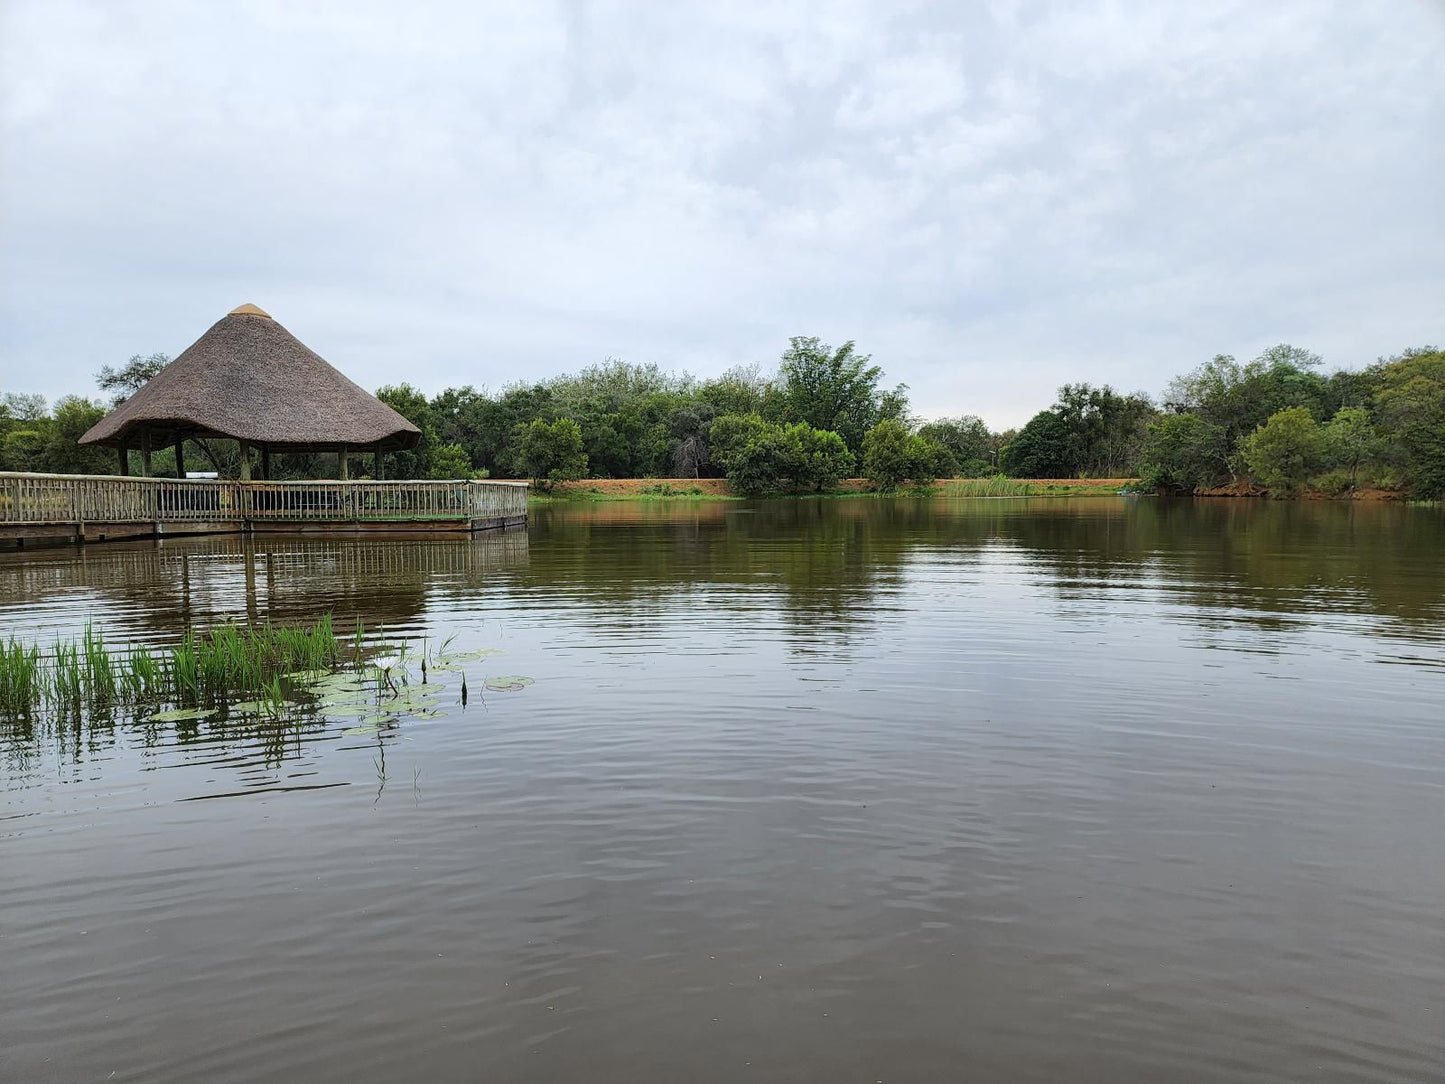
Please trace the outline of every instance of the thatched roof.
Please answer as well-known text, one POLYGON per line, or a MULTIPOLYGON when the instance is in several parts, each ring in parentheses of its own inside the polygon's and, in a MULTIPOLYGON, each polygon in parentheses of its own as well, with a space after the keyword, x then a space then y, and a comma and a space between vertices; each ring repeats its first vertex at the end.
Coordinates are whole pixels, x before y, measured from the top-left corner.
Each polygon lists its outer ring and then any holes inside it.
POLYGON ((125 402, 80 438, 80 444, 132 444, 142 430, 186 436, 217 436, 294 449, 380 444, 387 449, 414 447, 421 436, 417 427, 339 372, 258 307, 247 303, 231 311, 125 402))

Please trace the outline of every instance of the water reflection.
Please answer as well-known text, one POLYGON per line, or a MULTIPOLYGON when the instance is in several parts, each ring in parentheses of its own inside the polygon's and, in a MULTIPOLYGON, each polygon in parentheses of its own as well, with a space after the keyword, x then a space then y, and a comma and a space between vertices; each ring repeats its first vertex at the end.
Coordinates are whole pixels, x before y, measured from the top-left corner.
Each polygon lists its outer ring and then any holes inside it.
POLYGON ((754 592, 780 607, 805 644, 827 631, 846 643, 851 626, 870 625, 888 612, 909 571, 928 577, 934 564, 951 564, 955 575, 984 575, 983 567, 1027 566, 1029 584, 1046 585, 1060 599, 1096 604, 1132 594, 1179 607, 1182 620, 1205 623, 1218 616, 1276 630, 1308 624, 1311 613, 1387 616, 1408 625, 1407 636, 1434 633, 1445 619, 1445 564, 1435 559, 1445 517, 1441 509, 1345 502, 1163 501, 1150 499, 918 500, 857 498, 763 504, 623 505, 542 509, 532 533, 544 545, 523 579, 528 587, 609 605, 605 620, 632 606, 641 617, 658 604, 658 594, 727 588, 727 596, 707 595, 710 604, 752 606, 754 592))
POLYGON ((1445 520, 1430 508, 1134 500, 921 502, 864 499, 542 508, 526 534, 443 541, 199 540, 0 557, 0 632, 44 639, 95 620, 125 638, 167 643, 191 621, 359 617, 399 638, 452 636, 473 658, 445 673, 436 713, 369 728, 319 709, 293 718, 159 722, 122 715, 17 721, 0 730, 0 866, 4 871, 1 1079, 593 1079, 1426 1080, 1436 1071, 1445 994, 1445 842, 1429 828, 1444 818, 1445 520))
POLYGON ((29 638, 76 630, 90 619, 137 641, 166 643, 190 626, 204 627, 223 621, 307 621, 331 611, 339 628, 357 620, 411 630, 420 627, 435 593, 486 589, 496 577, 527 567, 529 549, 526 530, 482 533, 472 538, 354 539, 313 540, 302 537, 204 537, 0 554, 0 621, 17 633, 28 626, 29 638))

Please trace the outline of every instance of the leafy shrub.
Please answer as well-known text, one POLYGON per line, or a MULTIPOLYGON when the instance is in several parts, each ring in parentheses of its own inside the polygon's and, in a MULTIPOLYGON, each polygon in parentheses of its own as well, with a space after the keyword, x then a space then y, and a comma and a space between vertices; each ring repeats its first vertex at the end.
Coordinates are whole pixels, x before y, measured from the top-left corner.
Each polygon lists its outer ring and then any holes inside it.
POLYGON ((739 453, 753 440, 771 427, 758 413, 734 414, 723 414, 711 421, 708 432, 711 460, 726 472, 731 472, 734 457, 739 453))
POLYGON ((727 477, 731 488, 742 496, 754 496, 778 490, 790 474, 790 456, 781 428, 770 424, 764 430, 753 435, 746 443, 729 453, 727 477))
POLYGON ((1140 476, 1140 488, 1147 490, 1170 489, 1183 493, 1218 482, 1221 471, 1216 456, 1220 432, 1218 428, 1191 412, 1161 417, 1147 426, 1140 476))
POLYGON ((853 457, 840 436, 835 432, 813 428, 805 423, 794 423, 786 427, 764 422, 759 425, 744 417, 725 437, 729 484, 741 495, 756 495, 788 488, 795 491, 807 488, 820 492, 837 484, 853 468, 853 457))
POLYGON ((815 428, 803 423, 796 423, 783 430, 789 456, 788 473, 796 488, 810 488, 818 492, 831 488, 852 471, 855 460, 839 433, 815 428))
POLYGON ((1319 476, 1312 480, 1311 487, 1332 497, 1338 497, 1346 495, 1354 489, 1354 481, 1350 471, 1337 468, 1319 476))
POLYGON ((462 479, 471 477, 473 472, 471 461, 461 444, 449 443, 434 446, 430 449, 427 459, 427 477, 434 479, 462 479))
POLYGON ((1324 435, 1307 407, 1291 407, 1276 413, 1241 443, 1241 454, 1253 475, 1272 490, 1282 495, 1295 494, 1323 461, 1325 450, 1324 435))
POLYGON ((949 469, 952 465, 952 456, 938 441, 909 432, 901 422, 889 419, 878 423, 865 434, 863 445, 865 475, 875 488, 886 491, 892 490, 909 480, 920 486, 929 485, 939 476, 940 468, 949 469))
POLYGON ((559 482, 573 480, 583 477, 587 470, 587 457, 583 447, 582 434, 577 422, 569 418, 561 418, 551 422, 537 419, 522 427, 520 444, 522 460, 535 484, 544 491, 549 490, 559 482))
POLYGON ((1073 473, 1071 453, 1071 435, 1067 424, 1057 411, 1045 410, 1036 414, 1003 450, 1002 465, 1007 474, 1014 477, 1035 478, 1071 477, 1073 473))

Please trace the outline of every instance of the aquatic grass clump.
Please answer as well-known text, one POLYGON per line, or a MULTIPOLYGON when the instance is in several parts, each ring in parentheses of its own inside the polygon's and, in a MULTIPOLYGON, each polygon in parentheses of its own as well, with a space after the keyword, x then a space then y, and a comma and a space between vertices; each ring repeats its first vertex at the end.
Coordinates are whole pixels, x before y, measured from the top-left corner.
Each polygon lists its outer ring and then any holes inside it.
POLYGON ((265 692, 277 678, 296 672, 330 670, 341 657, 341 642, 336 638, 329 613, 310 626, 253 626, 221 625, 205 633, 189 632, 181 644, 171 651, 175 693, 191 699, 222 698, 237 694, 265 692))
POLYGON ((4 645, 0 645, 0 711, 10 715, 20 715, 28 713, 43 698, 43 678, 40 652, 38 646, 21 644, 12 636, 4 645))
POLYGON ((82 666, 81 684, 87 700, 93 703, 108 704, 114 700, 117 689, 117 676, 116 667, 100 635, 96 633, 92 624, 87 622, 80 646, 80 662, 82 666))
POLYGON ((132 647, 127 655, 122 659, 120 669, 120 687, 123 700, 133 703, 153 701, 160 698, 166 685, 166 674, 162 659, 143 647, 132 647))
MULTIPOLYGON (((173 648, 158 651, 142 646, 112 651, 99 631, 89 624, 78 639, 57 638, 49 654, 12 638, 0 645, 0 713, 14 718, 46 707, 55 712, 108 707, 116 703, 138 704, 169 702, 190 707, 218 704, 240 694, 261 695, 270 713, 279 715, 285 696, 282 681, 297 673, 325 673, 335 668, 343 653, 328 613, 311 625, 261 626, 220 625, 206 632, 189 631, 173 648)), ((356 652, 360 657, 363 629, 358 622, 356 652)))
MULTIPOLYGON (((382 630, 369 642, 359 621, 353 638, 337 639, 329 614, 308 625, 219 625, 207 631, 189 630, 175 646, 112 648, 98 630, 89 624, 78 638, 57 638, 50 651, 13 639, 0 643, 0 720, 21 719, 43 709, 56 718, 77 718, 87 709, 93 718, 109 717, 119 708, 152 722, 188 722, 218 716, 248 715, 277 720, 305 711, 322 711, 333 717, 355 717, 372 726, 401 715, 435 718, 445 673, 461 674, 461 705, 467 705, 466 664, 500 653, 498 647, 454 652, 450 636, 431 652, 424 640, 420 656, 421 683, 413 684, 408 668, 415 651, 405 640, 388 644, 382 630)), ((516 692, 534 683, 530 677, 507 675, 483 680, 483 689, 493 692, 516 692)))

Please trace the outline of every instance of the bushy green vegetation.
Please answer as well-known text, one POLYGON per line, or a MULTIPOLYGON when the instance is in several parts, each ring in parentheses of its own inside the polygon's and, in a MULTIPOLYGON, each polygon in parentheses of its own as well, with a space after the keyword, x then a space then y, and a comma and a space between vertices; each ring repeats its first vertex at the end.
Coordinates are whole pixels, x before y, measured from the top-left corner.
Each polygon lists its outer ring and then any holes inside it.
POLYGON ((942 473, 952 475, 952 457, 946 448, 935 439, 911 431, 898 420, 886 419, 873 426, 866 434, 863 442, 864 474, 879 490, 893 490, 908 481, 920 487, 929 485, 942 473))
MULTIPOLYGON (((1063 385, 1054 402, 1017 431, 995 431, 974 415, 922 422, 911 415, 906 386, 885 387, 883 370, 850 341, 835 349, 813 337, 794 337, 781 355, 775 376, 755 366, 737 367, 709 380, 615 360, 551 379, 509 385, 494 394, 465 385, 429 397, 407 383, 380 388, 377 395, 417 425, 423 435, 417 449, 387 455, 388 477, 531 477, 543 488, 576 478, 726 477, 739 494, 824 491, 859 469, 880 491, 945 478, 1140 478, 1144 487, 1186 492, 1234 483, 1259 483, 1282 495, 1312 488, 1341 496, 1362 485, 1401 489, 1423 499, 1445 498, 1445 351, 1414 349, 1366 368, 1323 373, 1321 358, 1297 347, 1278 345, 1245 364, 1222 354, 1171 381, 1157 406, 1148 396, 1085 383, 1063 385)), ((48 412, 39 397, 9 395, 0 400, 0 468, 104 473, 116 467, 112 451, 77 448, 74 439, 105 412, 101 403, 70 397, 48 412)), ((166 364, 164 355, 151 355, 99 374, 101 388, 123 398, 166 364)), ((317 477, 334 470, 334 456, 273 456, 273 477, 317 477)), ((203 457, 225 477, 237 473, 233 443, 194 441, 203 457)), ((169 472, 169 449, 153 454, 155 473, 169 472)))
POLYGON ((0 399, 0 469, 57 473, 110 473, 116 469, 116 454, 108 449, 78 446, 78 438, 106 414, 107 409, 100 403, 77 396, 66 396, 55 403, 53 410, 47 412, 42 397, 11 394, 0 399))
POLYGON ((1339 496, 1362 483, 1403 488, 1423 499, 1445 498, 1445 352, 1433 349, 1412 350, 1359 371, 1339 370, 1327 376, 1318 371, 1321 359, 1295 347, 1277 346, 1244 366, 1222 355, 1170 383, 1162 414, 1147 424, 1138 470, 1144 484, 1184 491, 1253 480, 1284 496, 1311 487, 1339 496))

